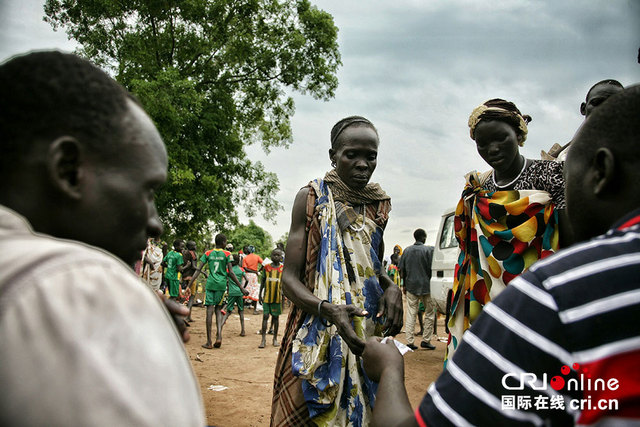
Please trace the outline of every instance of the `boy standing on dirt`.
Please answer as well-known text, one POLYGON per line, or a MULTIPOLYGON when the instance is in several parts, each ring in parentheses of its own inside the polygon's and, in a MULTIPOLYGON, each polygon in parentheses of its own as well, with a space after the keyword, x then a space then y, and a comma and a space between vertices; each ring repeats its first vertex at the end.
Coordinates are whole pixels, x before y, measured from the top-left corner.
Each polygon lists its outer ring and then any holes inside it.
POLYGON ((259 295, 259 300, 263 305, 262 340, 258 348, 264 348, 266 343, 266 333, 270 314, 272 316, 273 338, 273 347, 279 346, 277 339, 278 329, 278 318, 282 311, 281 304, 282 292, 281 283, 283 268, 282 260, 283 256, 283 252, 278 249, 274 249, 271 253, 272 262, 264 266, 259 295))
MULTIPOLYGON (((239 287, 230 279, 228 282, 228 291, 226 303, 224 310, 221 310, 223 313, 222 327, 224 325, 231 314, 235 305, 237 305, 240 318, 241 330, 240 336, 245 336, 244 315, 244 303, 243 296, 249 295, 249 293, 245 286, 239 287)), ((244 283, 243 279, 245 275, 245 273, 239 265, 239 255, 235 253, 232 257, 232 270, 238 280, 242 283, 244 283)))
POLYGON ((178 277, 178 272, 181 272, 184 268, 183 264, 184 264, 182 252, 184 251, 185 245, 183 240, 179 239, 176 239, 173 244, 174 249, 167 254, 164 258, 162 264, 166 268, 165 277, 168 283, 170 298, 177 300, 181 295, 180 281, 178 277))
POLYGON ((230 267, 232 259, 231 253, 224 249, 227 243, 227 237, 223 234, 218 234, 215 238, 215 248, 206 252, 202 256, 195 272, 189 286, 195 281, 201 272, 205 263, 209 268, 209 275, 207 279, 206 286, 205 306, 207 307, 206 321, 207 341, 202 347, 208 349, 221 347, 222 319, 222 315, 221 311, 222 307, 223 299, 227 286, 228 277, 239 287, 241 286, 233 271, 230 267), (212 319, 214 308, 216 316, 216 340, 212 347, 211 337, 212 319))

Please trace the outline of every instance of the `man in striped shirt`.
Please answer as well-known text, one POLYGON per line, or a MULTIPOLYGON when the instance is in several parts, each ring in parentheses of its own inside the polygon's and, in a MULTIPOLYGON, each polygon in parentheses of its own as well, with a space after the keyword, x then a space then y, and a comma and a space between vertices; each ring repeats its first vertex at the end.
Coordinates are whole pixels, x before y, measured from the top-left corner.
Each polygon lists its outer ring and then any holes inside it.
POLYGON ((582 242, 533 265, 528 272, 513 280, 504 292, 484 309, 483 313, 466 333, 459 349, 437 381, 430 386, 419 408, 413 413, 404 388, 402 358, 393 343, 381 344, 373 339, 368 341, 363 356, 366 373, 380 384, 372 418, 379 425, 515 425, 636 425, 640 424, 640 283, 640 177, 640 86, 634 86, 612 97, 590 116, 576 135, 565 166, 567 211, 577 241, 582 242))

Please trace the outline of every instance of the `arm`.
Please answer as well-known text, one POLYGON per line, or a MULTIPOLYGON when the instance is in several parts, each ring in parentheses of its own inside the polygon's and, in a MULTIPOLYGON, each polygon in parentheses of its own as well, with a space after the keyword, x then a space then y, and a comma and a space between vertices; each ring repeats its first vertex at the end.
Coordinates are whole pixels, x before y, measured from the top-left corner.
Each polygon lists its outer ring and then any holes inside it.
POLYGON ((202 268, 204 264, 202 261, 200 261, 188 285, 189 289, 191 287, 193 283, 197 278, 200 274, 202 270, 202 268))
POLYGON ((263 275, 261 279, 261 283, 259 291, 259 300, 260 304, 263 304, 263 298, 265 289, 266 281, 266 275, 263 275))
MULTIPOLYGON (((287 261, 284 267, 282 282, 283 293, 299 308, 310 314, 318 315, 318 304, 322 301, 308 289, 302 281, 305 271, 307 236, 305 228, 306 222, 306 202, 309 192, 309 188, 303 188, 297 194, 292 211, 292 221, 286 248, 285 257, 287 261)), ((364 316, 367 312, 353 305, 338 305, 323 303, 320 307, 320 315, 336 326, 340 335, 352 351, 357 355, 361 354, 364 348, 364 342, 356 334, 351 324, 351 317, 355 315, 364 316)))
MULTIPOLYGON (((384 316, 385 321, 384 326, 384 336, 393 336, 397 334, 402 330, 403 322, 403 302, 402 293, 398 286, 396 286, 384 270, 378 273, 378 279, 384 293, 379 302, 378 312, 376 317, 384 316)), ((379 254, 384 254, 384 243, 381 241, 379 254)))
POLYGON ((404 361, 402 356, 391 339, 384 344, 379 343, 380 338, 372 337, 367 341, 363 355, 363 366, 370 379, 379 383, 375 404, 372 416, 372 426, 417 426, 404 384, 404 361))
POLYGON ((228 275, 235 283, 238 287, 242 288, 242 287, 235 274, 232 268, 228 268, 228 275))

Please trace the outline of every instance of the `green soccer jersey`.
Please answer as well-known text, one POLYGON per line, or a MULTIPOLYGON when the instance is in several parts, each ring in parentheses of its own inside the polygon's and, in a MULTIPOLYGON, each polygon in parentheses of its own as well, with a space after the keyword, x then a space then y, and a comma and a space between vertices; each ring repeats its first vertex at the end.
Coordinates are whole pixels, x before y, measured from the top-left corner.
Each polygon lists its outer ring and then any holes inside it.
POLYGON ((215 291, 225 291, 227 287, 227 280, 228 276, 227 271, 227 266, 230 265, 232 260, 231 253, 222 249, 216 248, 205 252, 199 260, 208 265, 210 272, 206 284, 206 290, 215 291))
POLYGON ((165 278, 172 280, 178 280, 178 274, 177 267, 183 264, 183 256, 178 251, 172 250, 164 257, 163 261, 166 263, 167 267, 165 274, 165 278))
MULTIPOLYGON (((229 287, 228 294, 230 296, 244 296, 241 290, 235 283, 231 278, 228 282, 229 287)), ((237 278, 240 283, 242 283, 242 277, 246 274, 238 265, 234 265, 232 269, 237 278)))

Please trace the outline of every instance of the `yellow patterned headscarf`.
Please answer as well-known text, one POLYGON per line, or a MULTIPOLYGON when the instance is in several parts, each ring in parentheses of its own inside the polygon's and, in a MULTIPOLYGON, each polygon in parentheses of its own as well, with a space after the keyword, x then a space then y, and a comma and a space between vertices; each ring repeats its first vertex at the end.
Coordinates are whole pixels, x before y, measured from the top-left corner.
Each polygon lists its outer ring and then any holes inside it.
POLYGON ((492 106, 490 107, 484 104, 481 104, 473 110, 469 118, 468 123, 470 130, 470 137, 474 139, 475 128, 481 120, 486 119, 488 114, 491 116, 491 120, 502 117, 509 118, 516 118, 519 123, 519 128, 522 134, 522 138, 518 145, 523 146, 528 133, 527 122, 522 114, 518 114, 518 112, 492 106))

